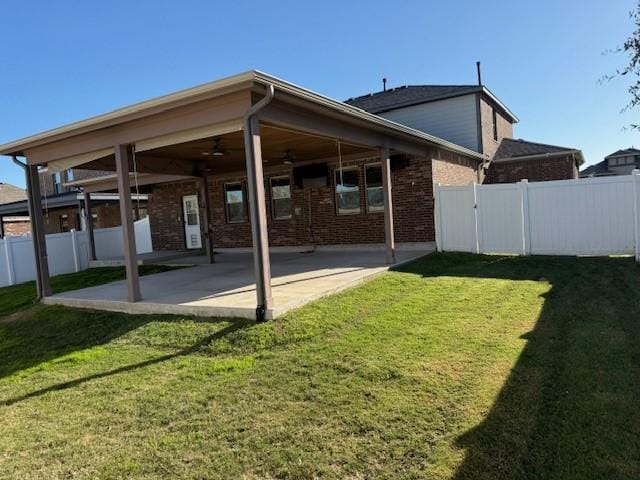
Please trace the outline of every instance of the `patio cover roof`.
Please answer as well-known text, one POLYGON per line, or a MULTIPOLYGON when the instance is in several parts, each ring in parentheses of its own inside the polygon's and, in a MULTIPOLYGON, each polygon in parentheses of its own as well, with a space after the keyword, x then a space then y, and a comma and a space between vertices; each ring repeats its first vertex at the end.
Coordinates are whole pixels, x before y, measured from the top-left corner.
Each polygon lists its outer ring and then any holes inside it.
MULTIPOLYGON (((0 155, 26 156, 30 164, 48 164, 52 170, 61 170, 113 155, 113 144, 121 142, 135 143, 137 152, 242 130, 242 115, 232 115, 250 107, 251 99, 232 98, 228 95, 244 90, 257 96, 268 85, 274 85, 277 100, 285 100, 288 105, 304 105, 309 108, 322 109, 325 114, 385 135, 396 140, 387 146, 391 148, 404 145, 405 149, 411 147, 434 146, 482 160, 482 156, 478 153, 434 136, 388 120, 259 71, 251 71, 156 98, 21 139, 0 145, 0 155), (133 122, 178 109, 199 104, 204 108, 208 100, 219 98, 224 95, 228 96, 225 107, 238 107, 232 102, 243 104, 240 110, 232 108, 228 118, 203 118, 198 122, 184 125, 184 130, 177 130, 174 122, 169 132, 160 126, 145 125, 129 135, 123 135, 114 127, 127 124, 131 128, 133 122), (83 134, 102 130, 103 141, 84 142, 83 134), (53 149, 44 147, 55 143, 60 147, 53 149)), ((288 113, 274 105, 271 112, 264 112, 264 122, 276 124, 288 113)), ((312 125, 300 125, 301 130, 313 131, 312 125)), ((358 134, 352 134, 354 143, 358 143, 358 134)))

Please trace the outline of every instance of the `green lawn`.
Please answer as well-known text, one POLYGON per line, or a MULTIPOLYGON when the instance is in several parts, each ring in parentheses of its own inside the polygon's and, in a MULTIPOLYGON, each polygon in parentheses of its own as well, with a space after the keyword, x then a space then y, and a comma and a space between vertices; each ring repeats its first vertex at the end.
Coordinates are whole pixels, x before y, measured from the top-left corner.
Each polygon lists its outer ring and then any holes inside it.
POLYGON ((630 259, 528 258, 445 254, 433 255, 339 295, 320 301, 264 325, 232 320, 203 320, 164 316, 135 316, 38 306, 12 314, 4 302, 13 295, 0 292, 4 317, 0 317, 0 479, 132 478, 307 479, 635 479, 640 478, 640 268, 630 259))

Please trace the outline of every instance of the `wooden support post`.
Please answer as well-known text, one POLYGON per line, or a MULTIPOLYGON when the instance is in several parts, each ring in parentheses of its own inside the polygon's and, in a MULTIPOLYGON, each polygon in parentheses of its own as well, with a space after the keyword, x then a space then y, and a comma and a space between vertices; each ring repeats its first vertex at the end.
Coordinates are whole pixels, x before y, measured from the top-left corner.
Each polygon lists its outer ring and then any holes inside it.
POLYGON ((256 316, 259 321, 265 319, 265 312, 272 307, 271 277, 268 240, 266 207, 262 159, 260 129, 257 117, 251 117, 247 123, 244 132, 245 154, 248 182, 248 187, 253 248, 257 295, 257 303, 256 316))
POLYGON ((129 173, 129 169, 131 157, 131 151, 129 145, 117 145, 115 148, 115 161, 116 165, 118 190, 120 201, 120 208, 122 229, 123 235, 124 256, 128 290, 128 302, 136 302, 141 300, 137 260, 133 215, 133 211, 129 173))
POLYGON ((0 238, 4 238, 5 237, 4 222, 4 217, 2 216, 0 216, 0 238))
POLYGON ((386 255, 386 262, 393 265, 396 261, 395 252, 394 220, 393 215, 392 188, 392 183, 390 161, 390 154, 389 149, 385 148, 381 150, 381 155, 383 188, 384 210, 385 239, 386 255))
POLYGON ((201 210, 200 219, 203 229, 205 249, 208 261, 211 264, 215 263, 213 243, 213 239, 211 233, 211 226, 209 221, 210 215, 210 203, 207 174, 205 173, 200 180, 200 187, 199 191, 200 195, 200 199, 199 203, 201 210))
POLYGON ((84 202, 85 220, 85 224, 88 236, 89 242, 90 256, 90 260, 94 261, 97 260, 95 243, 94 230, 91 195, 90 193, 85 191, 84 194, 84 202))
POLYGON ((50 283, 47 252, 43 218, 41 192, 37 165, 26 165, 26 179, 28 194, 28 205, 31 224, 32 240, 35 256, 37 292, 39 299, 52 295, 50 283))

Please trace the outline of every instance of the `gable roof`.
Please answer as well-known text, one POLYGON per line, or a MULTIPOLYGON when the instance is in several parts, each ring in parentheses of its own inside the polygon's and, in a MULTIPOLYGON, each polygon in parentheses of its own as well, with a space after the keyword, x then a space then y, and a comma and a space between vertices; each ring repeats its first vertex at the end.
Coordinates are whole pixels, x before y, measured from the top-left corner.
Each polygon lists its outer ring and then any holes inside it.
POLYGON ((585 170, 580 171, 580 177, 604 176, 609 175, 613 175, 615 174, 608 169, 608 162, 605 158, 605 160, 589 166, 584 169, 585 170))
POLYGON ((25 200, 27 197, 26 191, 23 189, 13 185, 1 182, 0 183, 0 204, 4 204, 18 201, 25 200))
POLYGON ((547 156, 552 156, 560 154, 564 154, 575 153, 578 157, 578 164, 582 164, 584 161, 580 150, 573 148, 559 146, 528 141, 521 139, 503 138, 491 161, 496 162, 525 158, 547 156))
POLYGON ((514 123, 518 121, 517 117, 483 85, 406 85, 347 99, 345 103, 375 114, 379 114, 391 110, 470 94, 483 93, 493 100, 511 119, 514 123))
POLYGON ((622 149, 615 152, 606 156, 605 159, 607 159, 613 157, 621 156, 638 155, 640 154, 640 150, 633 148, 630 148, 626 149, 622 149))
POLYGON ((26 150, 41 146, 64 139, 142 118, 179 106, 195 103, 232 89, 249 89, 257 85, 264 86, 273 85, 277 94, 301 99, 315 106, 324 107, 344 116, 352 121, 365 122, 369 127, 401 137, 408 137, 412 140, 433 145, 480 160, 484 157, 479 153, 422 131, 392 121, 310 90, 257 70, 251 70, 246 72, 148 100, 46 131, 4 144, 0 145, 0 155, 23 156, 26 150))

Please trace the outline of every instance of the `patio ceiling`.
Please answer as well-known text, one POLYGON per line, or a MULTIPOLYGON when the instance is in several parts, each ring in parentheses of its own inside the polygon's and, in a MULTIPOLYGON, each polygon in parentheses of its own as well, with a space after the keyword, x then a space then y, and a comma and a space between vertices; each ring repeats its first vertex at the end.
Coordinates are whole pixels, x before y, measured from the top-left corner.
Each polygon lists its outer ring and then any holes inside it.
MULTIPOLYGON (((242 130, 225 134, 161 147, 135 154, 136 164, 129 170, 147 174, 159 174, 167 177, 167 181, 172 181, 176 175, 191 176, 198 176, 205 171, 211 174, 224 174, 232 172, 244 172, 245 168, 244 139, 242 130), (211 155, 216 144, 222 154, 218 156, 211 155)), ((280 165, 287 160, 295 164, 300 164, 317 161, 327 161, 338 157, 338 144, 335 139, 307 134, 272 126, 266 125, 261 128, 263 164, 266 167, 280 165)), ((339 151, 343 159, 377 154, 373 148, 340 142, 339 151)), ((83 169, 110 171, 116 171, 114 154, 81 165, 83 169)), ((155 175, 156 183, 162 183, 162 178, 155 175)), ((83 185, 82 181, 70 183, 74 185, 83 185)), ((83 183, 89 184, 94 183, 94 178, 83 183)), ((113 182, 115 186, 115 176, 113 182)))

